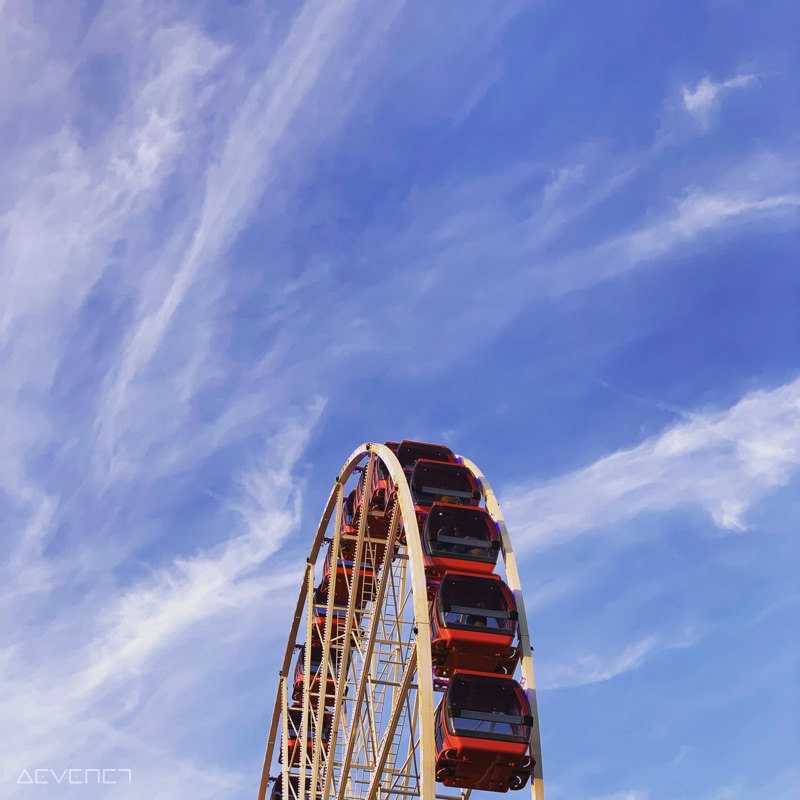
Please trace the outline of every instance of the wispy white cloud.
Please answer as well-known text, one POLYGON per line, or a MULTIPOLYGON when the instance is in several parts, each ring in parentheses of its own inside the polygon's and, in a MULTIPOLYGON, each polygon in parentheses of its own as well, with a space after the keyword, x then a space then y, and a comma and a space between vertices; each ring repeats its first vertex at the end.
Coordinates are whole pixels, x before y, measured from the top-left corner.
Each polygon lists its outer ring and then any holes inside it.
POLYGON ((800 206, 800 193, 771 194, 761 198, 747 194, 709 193, 695 190, 679 201, 673 215, 664 221, 646 227, 623 240, 628 247, 631 260, 641 261, 662 256, 680 244, 690 242, 705 233, 747 220, 781 213, 794 214, 800 206))
POLYGON ((692 747, 688 745, 681 745, 676 754, 671 760, 671 766, 677 766, 683 762, 686 758, 692 751, 692 747))
MULTIPOLYGON (((227 356, 229 321, 220 303, 230 287, 223 254, 248 221, 254 203, 269 188, 279 208, 309 146, 323 140, 350 113, 364 74, 354 69, 379 40, 368 34, 352 47, 353 36, 385 27, 402 4, 394 2, 350 25, 358 3, 308 3, 300 10, 282 44, 266 33, 249 54, 235 55, 189 21, 171 22, 142 13, 138 3, 103 6, 78 49, 63 46, 56 31, 35 24, 25 16, 2 30, 32 44, 3 51, 12 75, 21 60, 41 59, 31 73, 60 64, 61 93, 79 95, 73 64, 111 50, 121 58, 127 80, 117 87, 119 108, 87 135, 62 104, 52 104, 51 119, 2 175, 2 195, 16 198, 13 208, 0 218, 0 345, 4 358, 0 399, 8 424, 0 430, 0 486, 13 509, 29 532, 17 554, 33 569, 33 553, 47 546, 79 488, 53 490, 31 474, 31 460, 47 450, 47 472, 69 462, 94 507, 124 491, 124 480, 148 484, 203 464, 210 454, 248 436, 270 434, 287 404, 304 401, 310 394, 298 373, 280 372, 288 341, 279 330, 261 346, 260 358, 246 370, 231 371, 227 356), (242 92, 234 57, 263 67, 242 92), (227 401, 199 414, 204 398, 222 387, 227 401), (86 449, 94 452, 93 469, 85 469, 86 449), (215 124, 203 129, 210 108, 214 108, 215 124), (337 78, 346 64, 354 67, 347 79, 337 78), (316 119, 325 107, 331 111, 321 125, 316 119)), ((40 560, 35 585, 47 586, 49 568, 40 560)), ((110 526, 107 508, 97 525, 110 526)))
MULTIPOLYGON (((649 790, 635 789, 626 789, 598 795, 583 790, 580 794, 588 800, 647 800, 650 796, 649 790)), ((588 762, 584 761, 583 766, 559 773, 559 780, 563 780, 567 777, 573 780, 580 779, 590 776, 592 780, 597 780, 597 776, 603 774, 606 766, 602 761, 588 762)), ((564 785, 550 781, 547 790, 548 796, 561 799, 577 795, 574 789, 571 791, 564 785)))
POLYGON ((623 790, 611 794, 607 794, 597 797, 592 798, 592 800, 646 800, 649 796, 649 792, 645 790, 623 790))
MULTIPOLYGON (((161 346, 178 311, 204 268, 218 259, 247 222, 254 203, 264 193, 264 187, 274 184, 286 166, 282 161, 289 152, 299 156, 303 142, 296 133, 289 139, 290 126, 312 97, 318 96, 319 84, 334 56, 340 66, 345 55, 340 51, 349 33, 358 2, 346 1, 331 3, 308 2, 301 10, 267 70, 256 79, 228 126, 217 162, 210 166, 200 189, 201 200, 196 218, 179 231, 165 250, 157 273, 170 278, 156 282, 144 295, 115 372, 110 376, 97 423, 101 464, 125 468, 126 454, 116 455, 124 441, 130 449, 141 439, 142 428, 135 414, 121 417, 131 398, 131 383, 145 370, 161 346)), ((202 312, 194 318, 195 335, 192 359, 178 370, 195 383, 207 380, 198 366, 208 369, 208 329, 225 285, 208 280, 199 301, 202 312)), ((332 112, 326 121, 327 131, 332 131, 345 115, 349 106, 326 102, 332 112)), ((305 128, 306 136, 315 141, 319 134, 312 128, 305 128)), ((132 456, 142 455, 142 447, 136 447, 132 456)), ((151 381, 140 381, 146 387, 151 381)))
POLYGON ((654 634, 627 645, 619 653, 589 654, 577 656, 564 663, 549 666, 545 660, 541 671, 543 678, 536 687, 544 690, 570 688, 604 682, 640 668, 650 658, 665 651, 691 647, 699 641, 700 635, 696 630, 688 629, 679 635, 670 638, 654 634))
MULTIPOLYGON (((300 523, 300 487, 295 469, 321 411, 322 403, 316 403, 308 412, 289 424, 267 446, 263 454, 264 463, 243 478, 241 498, 232 506, 240 521, 233 534, 218 545, 190 557, 181 557, 97 605, 94 596, 70 598, 68 594, 59 595, 63 606, 56 620, 31 628, 27 642, 7 648, 0 672, 0 694, 4 699, 0 713, 3 729, 17 731, 14 743, 3 755, 6 771, 54 763, 92 747, 93 758, 112 751, 142 764, 142 743, 128 741, 117 720, 130 718, 141 702, 140 682, 159 668, 158 661, 204 629, 210 632, 209 621, 220 615, 241 615, 251 608, 265 610, 270 603, 274 606, 298 585, 300 569, 289 568, 264 570, 263 565, 300 523), (106 745, 93 743, 98 727, 105 729, 106 745), (113 711, 105 706, 109 698, 114 698, 113 711)), ((211 786, 233 785, 237 782, 225 772, 174 764, 174 768, 209 776, 211 786)), ((150 765, 144 768, 156 781, 152 752, 150 765)), ((247 626, 236 628, 238 638, 246 636, 247 626)), ((173 756, 162 752, 158 758, 168 764, 173 756)), ((207 661, 203 667, 207 675, 215 667, 207 661)), ((192 671, 182 664, 183 681, 192 671)))
MULTIPOLYGON (((131 37, 138 38, 139 52, 150 68, 131 67, 131 82, 120 114, 86 138, 60 98, 74 96, 73 71, 62 53, 57 32, 35 23, 23 12, 8 28, 31 46, 3 52, 13 75, 21 62, 23 76, 36 72, 58 76, 58 86, 8 87, 15 99, 36 105, 37 111, 26 116, 31 128, 29 137, 12 136, 2 142, 8 156, 0 183, 0 193, 14 202, 0 217, 0 349, 4 363, 0 394, 5 423, 0 430, 0 442, 4 455, 0 471, 0 490, 4 492, 3 545, 16 575, 26 574, 25 591, 31 594, 53 588, 54 564, 41 556, 58 530, 65 530, 64 510, 74 498, 75 479, 69 488, 53 474, 74 458, 67 474, 74 478, 84 473, 79 453, 91 440, 84 411, 102 366, 94 331, 85 329, 87 306, 104 276, 114 275, 121 295, 96 304, 96 311, 112 318, 128 292, 133 292, 140 270, 130 272, 130 282, 116 272, 115 251, 124 250, 129 231, 145 226, 147 210, 162 203, 163 188, 186 145, 188 129, 202 108, 202 93, 222 51, 206 36, 190 26, 155 27, 113 26, 107 33, 123 51, 131 37), (75 359, 79 352, 93 358, 75 359)), ((88 53, 72 53, 77 60, 88 53)))
POLYGON ((544 548, 645 513, 660 513, 683 508, 699 507, 707 511, 722 529, 745 530, 747 510, 766 494, 787 483, 800 468, 800 378, 774 389, 753 391, 724 411, 698 413, 635 447, 619 451, 577 471, 532 487, 519 487, 503 492, 502 505, 518 547, 525 549, 544 548))
POLYGON ((710 125, 713 115, 719 107, 722 95, 733 90, 746 88, 757 85, 762 75, 753 73, 741 74, 722 82, 716 82, 707 77, 702 78, 694 87, 684 86, 681 91, 683 107, 705 129, 710 125))
MULTIPOLYGON (((636 155, 612 155, 601 148, 587 146, 570 161, 550 170, 538 165, 519 165, 502 174, 483 176, 456 186, 446 186, 414 198, 413 212, 402 230, 370 231, 355 255, 346 254, 347 259, 390 265, 392 279, 342 300, 342 315, 335 320, 340 331, 345 320, 350 348, 380 349, 407 359, 409 370, 421 369, 421 362, 412 354, 435 334, 442 354, 434 366, 424 363, 426 373, 464 355, 474 341, 462 335, 462 324, 479 329, 485 340, 499 333, 522 312, 646 268, 658 268, 666 258, 695 253, 698 249, 754 231, 783 230, 797 224, 800 212, 797 159, 787 152, 756 151, 733 164, 713 164, 699 174, 671 176, 672 190, 652 198, 647 205, 637 206, 622 227, 596 229, 587 222, 607 200, 617 196, 642 171, 636 155), (412 304, 435 302, 447 310, 447 324, 437 325, 437 318, 407 325, 407 310, 412 304), (390 333, 376 341, 368 326, 352 326, 365 307, 381 305, 386 311, 382 322, 390 333), (570 231, 594 229, 598 238, 573 242, 570 231), (486 264, 498 265, 487 282, 486 264)), ((657 157, 648 152, 646 161, 657 157)))
POLYGON ((678 253, 689 253, 715 239, 740 235, 747 230, 768 228, 779 229, 796 225, 800 212, 800 189, 797 178, 799 164, 794 157, 769 152, 749 156, 732 168, 718 173, 703 186, 693 182, 685 187, 677 197, 670 197, 649 209, 629 230, 612 235, 595 245, 571 252, 533 271, 539 291, 558 295, 582 289, 623 275, 635 269, 657 264, 666 256, 678 253))
POLYGON ((758 784, 754 785, 748 783, 747 790, 749 796, 756 796, 765 800, 794 800, 797 795, 797 791, 800 786, 800 768, 793 763, 791 766, 771 775, 758 784))
MULTIPOLYGON (((172 22, 178 16, 141 14, 137 3, 102 6, 86 38, 65 46, 56 29, 37 24, 25 14, 0 24, 2 41, 15 40, 0 56, 0 114, 25 99, 31 136, 1 141, 9 162, 0 179, 0 356, 2 360, 0 502, 3 557, 1 602, 6 623, 0 630, 0 728, 16 735, 3 754, 0 796, 16 796, 19 770, 116 753, 139 767, 138 796, 224 796, 241 782, 230 770, 177 754, 157 724, 149 725, 155 739, 141 738, 145 685, 164 679, 164 664, 176 658, 180 685, 209 678, 228 658, 215 647, 205 649, 202 664, 181 662, 178 644, 222 633, 234 650, 271 607, 278 613, 298 582, 293 563, 264 566, 299 522, 302 482, 294 470, 325 403, 295 380, 291 405, 280 391, 281 337, 261 354, 246 377, 258 383, 258 391, 231 391, 231 401, 197 421, 198 389, 219 385, 228 374, 216 303, 226 285, 222 254, 246 223, 254 201, 271 181, 266 171, 276 161, 289 171, 298 134, 278 153, 297 108, 325 81, 337 81, 338 67, 359 57, 359 48, 341 51, 357 3, 306 4, 286 44, 275 53, 260 39, 243 59, 266 65, 236 113, 237 73, 223 77, 216 70, 234 56, 191 21, 172 22), (185 502, 163 479, 191 472, 202 487, 205 459, 249 433, 247 454, 233 461, 225 482, 216 481, 217 499, 199 531, 186 519, 174 529, 168 517, 185 502), (100 51, 121 58, 123 81, 115 89, 116 108, 103 109, 89 131, 78 118, 89 102, 80 95, 76 66, 100 51), (121 374, 124 402, 109 419, 115 435, 99 443, 127 469, 90 468, 97 408, 121 374), (208 152, 201 130, 221 136, 220 158, 208 152), (155 355, 168 337, 168 358, 152 369, 155 355), (213 104, 216 125, 202 127, 213 104)), ((310 139, 325 138, 325 125, 308 125, 310 139)), ((340 103, 330 125, 346 117, 348 104, 340 103)), ((384 22, 396 3, 367 20, 384 22)))
POLYGON ((534 586, 526 587, 525 600, 527 612, 534 614, 572 595, 578 586, 589 577, 586 572, 579 569, 571 569, 568 575, 563 574, 548 580, 538 580, 534 586))
MULTIPOLYGON (((278 549, 282 541, 296 529, 300 519, 300 493, 294 468, 324 405, 318 401, 303 419, 290 424, 265 449, 263 466, 243 476, 244 498, 235 507, 243 522, 243 531, 228 538, 210 552, 189 558, 177 558, 173 566, 157 573, 152 581, 120 596, 104 617, 96 643, 89 646, 96 654, 78 693, 94 692, 106 679, 138 674, 152 654, 162 647, 173 645, 182 632, 222 610, 240 606, 259 599, 266 589, 263 578, 251 579, 250 574, 278 549)), ((275 576, 270 580, 269 591, 276 591, 286 582, 275 576)), ((291 586, 297 579, 291 572, 286 578, 291 586)))
POLYGON ((738 779, 715 791, 711 797, 711 800, 735 800, 743 795, 746 790, 745 784, 743 778, 738 778, 738 779))

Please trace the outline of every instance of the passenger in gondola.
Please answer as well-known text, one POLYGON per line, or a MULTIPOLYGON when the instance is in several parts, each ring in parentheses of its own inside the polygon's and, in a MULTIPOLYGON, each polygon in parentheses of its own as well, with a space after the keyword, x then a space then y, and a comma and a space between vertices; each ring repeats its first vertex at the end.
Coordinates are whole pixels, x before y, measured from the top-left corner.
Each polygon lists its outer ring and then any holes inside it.
MULTIPOLYGON (((486 555, 484 548, 479 545, 472 545, 466 544, 451 544, 445 548, 455 555, 471 555, 482 556, 486 555)), ((436 533, 437 538, 441 536, 445 536, 461 538, 461 534, 458 525, 442 525, 436 533)), ((439 498, 438 502, 458 504, 458 499, 448 495, 439 498)))
MULTIPOLYGON (((466 616, 465 623, 475 627, 487 627, 489 624, 489 619, 487 615, 479 614, 470 614, 466 616)), ((487 604, 485 600, 481 599, 476 602, 475 609, 487 609, 487 604)))
MULTIPOLYGON (((454 555, 467 555, 486 556, 485 548, 478 545, 472 545, 465 543, 463 544, 456 544, 440 545, 440 548, 449 552, 454 555)), ((437 533, 437 537, 446 536, 461 538, 461 535, 458 526, 442 527, 437 533)))
POLYGON ((481 627, 488 627, 497 628, 497 619, 489 615, 490 606, 484 598, 477 601, 477 602, 475 607, 480 610, 487 610, 487 614, 478 614, 470 615, 467 620, 467 624, 470 624, 481 627))
MULTIPOLYGON (((437 539, 442 536, 453 537, 459 537, 459 529, 457 525, 449 524, 444 524, 438 528, 435 535, 437 539)), ((466 552, 466 548, 461 545, 457 545, 449 544, 444 548, 455 554, 462 554, 466 552)), ((446 497, 442 502, 447 502, 449 498, 446 497)))

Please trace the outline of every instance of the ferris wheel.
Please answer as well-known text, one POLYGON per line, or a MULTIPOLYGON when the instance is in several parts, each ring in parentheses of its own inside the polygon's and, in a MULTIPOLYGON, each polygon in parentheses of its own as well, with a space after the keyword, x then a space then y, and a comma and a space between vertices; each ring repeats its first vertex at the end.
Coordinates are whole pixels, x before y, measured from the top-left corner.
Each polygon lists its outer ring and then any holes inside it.
POLYGON ((471 794, 522 789, 529 784, 533 800, 544 800, 540 738, 531 647, 520 582, 512 546, 496 497, 476 465, 442 445, 407 441, 364 444, 353 452, 336 478, 311 546, 281 666, 258 800, 385 800, 404 797, 468 799, 471 794))

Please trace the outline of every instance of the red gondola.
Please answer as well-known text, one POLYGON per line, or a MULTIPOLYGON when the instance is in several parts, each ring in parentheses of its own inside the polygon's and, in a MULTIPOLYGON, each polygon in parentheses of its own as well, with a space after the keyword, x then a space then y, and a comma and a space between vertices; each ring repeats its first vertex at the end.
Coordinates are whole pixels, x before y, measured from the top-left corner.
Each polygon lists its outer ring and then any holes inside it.
MULTIPOLYGON (((382 462, 378 461, 376 467, 372 480, 373 481, 370 494, 369 511, 374 512, 386 512, 388 509, 391 482, 388 472, 384 467, 382 462)), ((354 492, 354 511, 357 516, 362 506, 364 491, 364 482, 360 480, 354 492)))
MULTIPOLYGON (((391 486, 388 474, 384 472, 384 475, 376 480, 375 489, 370 500, 366 525, 366 537, 362 553, 362 560, 371 564, 377 570, 383 562, 390 525, 392 509, 396 494, 391 486)), ((350 492, 343 505, 341 537, 341 550, 344 558, 352 560, 358 539, 359 521, 363 500, 363 484, 359 483, 356 489, 350 492)), ((381 468, 382 463, 378 462, 381 468)))
MULTIPOLYGON (((407 481, 411 484, 413 471, 417 463, 422 460, 431 463, 458 466, 458 459, 452 451, 444 445, 407 440, 400 442, 387 441, 385 444, 397 457, 407 481)), ((388 473, 383 464, 378 463, 379 489, 378 498, 386 496, 386 510, 383 518, 376 518, 373 524, 370 514, 370 526, 375 525, 374 537, 382 538, 387 536, 394 504, 397 496, 396 487, 392 486, 388 473), (385 496, 380 492, 385 486, 385 496)), ((422 524, 424 517, 424 509, 417 508, 418 523, 422 524)), ((405 531, 401 529, 398 533, 398 542, 405 543, 405 531)))
POLYGON ((493 572, 501 545, 497 527, 488 512, 480 508, 457 506, 437 502, 430 509, 425 522, 422 539, 426 575, 434 585, 447 570, 479 574, 489 574, 493 572))
POLYGON ((342 513, 342 520, 340 536, 340 549, 344 557, 348 557, 355 551, 355 547, 358 539, 358 516, 356 508, 358 490, 354 489, 347 496, 343 504, 342 513))
MULTIPOLYGON (((311 647, 311 660, 309 674, 309 688, 312 695, 318 695, 320 688, 320 668, 322 663, 323 647, 311 647)), ((294 672, 292 698, 297 701, 302 700, 305 674, 305 645, 301 645, 299 649, 296 666, 294 672)), ((336 689, 335 675, 338 663, 339 651, 332 647, 330 654, 330 663, 325 684, 326 703, 332 702, 336 689)))
POLYGON ((354 551, 358 538, 358 515, 356 506, 358 490, 354 489, 348 495, 343 503, 342 516, 342 522, 340 536, 340 547, 344 555, 347 555, 354 551))
POLYGON ((332 561, 332 549, 330 545, 324 565, 322 579, 316 592, 322 603, 326 603, 333 573, 334 577, 334 603, 338 605, 347 605, 354 577, 358 574, 359 582, 358 591, 361 601, 365 602, 374 596, 376 578, 374 565, 368 561, 362 561, 357 569, 352 557, 356 548, 343 542, 341 548, 342 552, 334 567, 332 561))
MULTIPOLYGON (((387 472, 384 477, 380 477, 375 480, 368 507, 365 533, 366 537, 364 545, 364 560, 374 564, 377 569, 382 564, 389 532, 393 507, 396 496, 387 472)), ((358 524, 363 504, 363 486, 361 482, 351 495, 353 499, 352 523, 346 514, 344 519, 343 538, 354 550, 358 535, 358 524)))
MULTIPOLYGON (((316 739, 313 720, 315 712, 309 714, 308 728, 304 748, 300 736, 302 717, 302 705, 296 702, 288 710, 288 751, 289 755, 288 762, 289 766, 295 766, 299 764, 304 750, 309 756, 313 754, 313 746, 316 739)), ((326 752, 332 724, 332 712, 325 710, 323 714, 322 730, 319 737, 326 752)), ((279 753, 278 763, 282 763, 283 755, 283 740, 279 753)))
MULTIPOLYGON (((311 639, 312 650, 316 648, 322 648, 324 639, 327 610, 326 605, 315 605, 311 639)), ((331 642, 333 646, 343 638, 346 624, 346 610, 334 607, 331 622, 331 642)), ((358 616, 356 619, 356 627, 358 620, 358 616)))
POLYGON ((351 491, 347 496, 343 504, 343 532, 353 533, 357 533, 356 512, 356 501, 358 493, 358 488, 351 491))
MULTIPOLYGON (((312 646, 317 646, 316 641, 321 645, 324 628, 318 628, 318 623, 323 621, 327 611, 327 603, 328 597, 327 588, 323 592, 321 587, 317 587, 314 593, 315 615, 315 622, 312 628, 312 646)), ((334 620, 332 624, 334 636, 341 636, 344 631, 347 613, 347 603, 333 605, 334 620)), ((353 617, 353 631, 359 627, 362 614, 359 610, 355 610, 353 617)), ((336 641, 335 637, 332 642, 336 641)))
POLYGON ((446 445, 428 443, 409 440, 404 440, 400 443, 386 442, 387 446, 393 449, 405 473, 409 477, 417 461, 423 460, 455 464, 459 463, 454 453, 446 445), (395 448, 391 447, 396 444, 395 448))
MULTIPOLYGON (((282 774, 274 778, 274 784, 269 796, 269 800, 284 800, 283 781, 282 774)), ((298 791, 299 783, 299 776, 289 776, 289 782, 291 786, 291 793, 286 794, 286 798, 309 796, 308 790, 306 794, 302 794, 298 791)), ((308 775, 305 782, 307 790, 311 787, 311 779, 308 775)), ((321 794, 321 786, 318 790, 317 794, 321 794)))
POLYGON ((501 792, 524 787, 532 771, 534 763, 528 753, 533 722, 530 704, 521 686, 512 677, 463 672, 457 672, 451 677, 445 696, 435 711, 436 779, 447 786, 501 792))
POLYGON ((456 505, 477 506, 482 496, 476 480, 468 468, 462 465, 436 462, 428 460, 419 460, 414 467, 409 481, 413 499, 418 513, 425 513, 434 502, 445 502, 456 505))
POLYGON ((512 644, 517 634, 517 611, 513 594, 498 575, 484 576, 447 572, 441 580, 431 611, 431 639, 434 673, 437 677, 448 677, 455 670, 468 670, 477 672, 513 674, 520 656, 519 649, 512 644))

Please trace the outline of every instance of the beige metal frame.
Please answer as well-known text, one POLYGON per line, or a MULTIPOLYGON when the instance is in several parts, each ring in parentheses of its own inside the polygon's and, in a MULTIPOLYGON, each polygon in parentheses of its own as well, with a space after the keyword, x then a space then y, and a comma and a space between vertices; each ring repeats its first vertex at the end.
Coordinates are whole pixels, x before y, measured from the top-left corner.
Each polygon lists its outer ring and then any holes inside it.
MULTIPOLYGON (((468 800, 469 789, 452 795, 435 784, 434 711, 436 703, 433 689, 429 615, 421 540, 410 490, 397 457, 384 445, 367 442, 352 453, 337 477, 316 532, 306 566, 280 672, 258 797, 265 800, 275 747, 280 736, 284 800, 305 800, 306 796, 322 800, 383 800, 410 797, 468 800), (310 643, 315 623, 314 586, 316 563, 333 518, 332 548, 335 559, 340 556, 343 536, 341 525, 345 486, 366 458, 363 469, 364 509, 368 509, 378 460, 382 463, 398 493, 377 583, 361 587, 357 568, 349 594, 344 632, 333 642, 334 591, 329 590, 324 629, 318 632, 324 648, 316 692, 311 695, 311 648, 306 646, 301 722, 295 733, 303 743, 309 733, 314 744, 310 754, 303 753, 298 767, 290 770, 288 745, 292 658, 301 624, 305 620, 305 641, 310 643), (327 750, 320 742, 326 705, 332 713, 333 721, 327 750), (325 696, 329 671, 337 687, 333 698, 325 696), (296 788, 289 781, 290 772, 297 780, 296 788), (330 662, 336 653, 334 670, 330 662)), ((500 528, 507 579, 517 601, 520 628, 522 680, 535 717, 530 750, 536 761, 531 788, 533 800, 544 800, 538 716, 530 640, 519 577, 511 543, 497 500, 483 474, 469 459, 461 459, 479 481, 487 509, 500 528)), ((367 535, 367 513, 361 513, 353 562, 358 565, 375 545, 367 535)))
POLYGON ((531 782, 531 791, 533 800, 544 800, 544 792, 540 730, 532 650, 523 594, 515 556, 503 515, 496 497, 487 479, 474 463, 465 457, 461 457, 462 463, 469 468, 478 481, 487 510, 497 524, 500 532, 506 577, 506 581, 513 593, 517 605, 520 645, 522 655, 521 662, 521 684, 525 690, 531 706, 533 719, 530 748, 535 764, 531 782))

